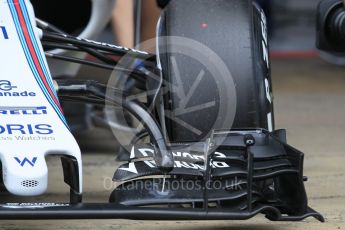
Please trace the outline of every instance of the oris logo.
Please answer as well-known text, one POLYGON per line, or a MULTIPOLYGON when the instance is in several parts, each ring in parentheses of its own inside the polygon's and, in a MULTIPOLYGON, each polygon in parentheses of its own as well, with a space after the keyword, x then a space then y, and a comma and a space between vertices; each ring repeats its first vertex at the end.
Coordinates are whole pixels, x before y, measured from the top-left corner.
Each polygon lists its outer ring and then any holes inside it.
POLYGON ((18 124, 7 124, 5 125, 0 125, 0 136, 1 134, 14 135, 31 135, 35 134, 44 135, 48 135, 53 133, 52 126, 47 124, 35 124, 37 125, 29 124, 24 125, 18 124))

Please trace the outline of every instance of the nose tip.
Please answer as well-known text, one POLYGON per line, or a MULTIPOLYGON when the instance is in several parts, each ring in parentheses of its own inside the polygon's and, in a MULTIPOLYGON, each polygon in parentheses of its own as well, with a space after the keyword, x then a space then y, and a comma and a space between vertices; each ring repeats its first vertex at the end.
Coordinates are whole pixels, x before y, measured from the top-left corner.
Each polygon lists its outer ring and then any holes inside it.
POLYGON ((48 171, 46 162, 44 156, 14 156, 9 154, 2 158, 3 172, 3 176, 4 184, 7 190, 11 193, 15 195, 22 196, 34 196, 43 194, 46 190, 48 185, 48 171))

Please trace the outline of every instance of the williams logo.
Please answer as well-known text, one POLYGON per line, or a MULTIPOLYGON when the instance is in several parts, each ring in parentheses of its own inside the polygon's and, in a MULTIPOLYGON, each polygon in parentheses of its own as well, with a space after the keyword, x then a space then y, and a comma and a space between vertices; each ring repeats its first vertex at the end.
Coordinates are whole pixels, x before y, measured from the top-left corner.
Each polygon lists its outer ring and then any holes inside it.
POLYGON ((24 91, 17 91, 18 86, 13 85, 10 81, 6 80, 0 80, 0 97, 32 97, 36 96, 36 93, 32 92, 24 91))
POLYGON ((26 163, 32 166, 33 168, 37 160, 37 157, 33 157, 32 160, 30 160, 27 158, 26 157, 22 160, 17 157, 14 157, 14 158, 18 163, 18 165, 19 163, 21 167, 24 167, 26 163))
POLYGON ((47 114, 47 107, 43 106, 39 106, 41 107, 0 107, 0 115, 43 115, 47 114))

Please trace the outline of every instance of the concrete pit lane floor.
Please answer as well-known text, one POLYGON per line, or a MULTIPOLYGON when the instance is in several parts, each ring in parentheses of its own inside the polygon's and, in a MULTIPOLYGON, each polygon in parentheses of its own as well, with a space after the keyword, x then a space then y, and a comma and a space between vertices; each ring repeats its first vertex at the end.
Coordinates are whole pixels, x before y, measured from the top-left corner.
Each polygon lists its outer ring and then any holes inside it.
MULTIPOLYGON (((309 198, 309 206, 322 213, 326 219, 326 223, 320 223, 312 218, 299 222, 270 222, 261 215, 247 221, 170 221, 166 222, 158 221, 101 220, 60 220, 0 221, 0 230, 15 230, 19 229, 32 230, 44 230, 48 229, 65 230, 74 230, 81 229, 85 230, 108 229, 133 229, 168 230, 172 229, 197 230, 217 229, 222 230, 290 230, 303 229, 318 230, 345 229, 345 100, 345 68, 337 67, 316 59, 308 60, 273 60, 273 86, 274 90, 276 122, 277 128, 286 128, 288 132, 288 143, 305 153, 304 173, 310 180, 305 184, 309 198)), ((114 171, 114 154, 94 152, 83 155, 84 166, 85 200, 89 202, 98 201, 107 202, 112 187, 110 179, 114 171)), ((47 195, 33 201, 68 201, 68 188, 62 181, 62 172, 59 159, 54 158, 49 160, 49 190, 47 195)), ((99 141, 103 138, 99 137, 93 141, 99 141)))

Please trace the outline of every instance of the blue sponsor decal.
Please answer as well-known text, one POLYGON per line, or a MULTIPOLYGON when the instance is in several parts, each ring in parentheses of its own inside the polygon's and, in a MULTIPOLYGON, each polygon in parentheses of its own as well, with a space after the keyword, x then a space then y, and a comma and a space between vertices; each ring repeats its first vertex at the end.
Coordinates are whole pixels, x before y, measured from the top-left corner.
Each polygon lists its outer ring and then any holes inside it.
POLYGON ((9 37, 5 26, 0 26, 0 28, 2 32, 4 39, 9 39, 9 37))
POLYGON ((3 91, 11 91, 13 89, 17 88, 17 86, 13 86, 10 81, 6 80, 0 80, 0 90, 3 91))
POLYGON ((30 160, 27 158, 26 157, 22 160, 17 157, 14 157, 15 160, 19 163, 21 167, 24 167, 26 163, 32 166, 33 168, 34 166, 37 161, 37 157, 33 157, 32 160, 30 160))
POLYGON ((0 80, 0 97, 35 97, 37 93, 25 91, 18 92, 13 90, 18 88, 18 87, 12 84, 10 81, 6 80, 0 80))
POLYGON ((1 107, 0 105, 0 116, 3 115, 43 115, 47 114, 47 108, 46 106, 32 107, 1 107))
POLYGON ((31 135, 35 134, 42 135, 49 135, 53 133, 52 126, 47 124, 35 124, 37 125, 29 124, 24 125, 20 124, 8 124, 6 125, 0 125, 0 136, 1 134, 10 135, 31 135))

